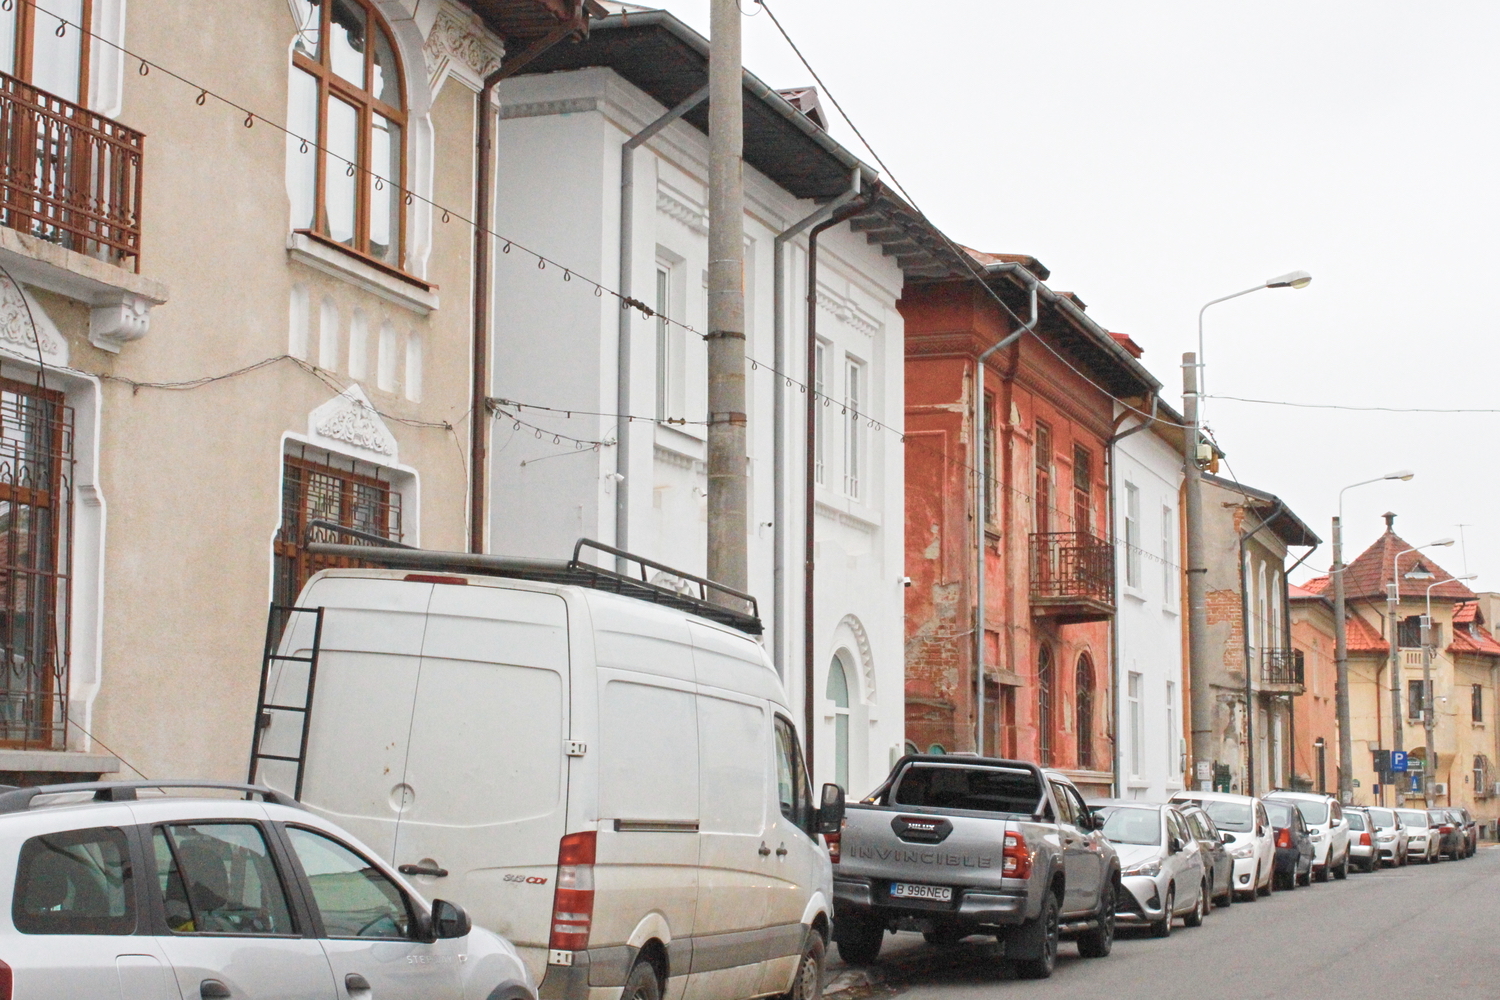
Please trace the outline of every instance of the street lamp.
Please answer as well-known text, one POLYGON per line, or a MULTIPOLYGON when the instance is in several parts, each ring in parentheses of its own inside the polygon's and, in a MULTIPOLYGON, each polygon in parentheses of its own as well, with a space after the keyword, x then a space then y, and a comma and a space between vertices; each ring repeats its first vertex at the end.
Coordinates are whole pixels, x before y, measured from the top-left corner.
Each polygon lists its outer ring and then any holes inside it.
POLYGON ((1402 470, 1346 486, 1338 493, 1338 512, 1332 523, 1333 566, 1331 573, 1334 592, 1334 619, 1336 639, 1336 716, 1339 728, 1339 755, 1337 765, 1338 791, 1340 801, 1346 805, 1352 803, 1352 735, 1350 731, 1350 715, 1347 656, 1346 612, 1341 532, 1343 495, 1350 489, 1388 480, 1410 481, 1415 475, 1411 470, 1402 470))
MULTIPOLYGON (((1400 551, 1393 556, 1391 582, 1388 586, 1388 598, 1387 619, 1389 626, 1388 640, 1389 644, 1391 684, 1392 736, 1392 750, 1402 750, 1404 739, 1401 712, 1401 698, 1400 685, 1401 677, 1398 638, 1398 619, 1399 586, 1398 565, 1400 557, 1410 553, 1433 547, 1451 547, 1455 539, 1445 538, 1433 542, 1400 551)), ((1404 804, 1404 793, 1397 789, 1397 806, 1404 804)))
MULTIPOLYGON (((1311 275, 1304 271, 1294 271, 1271 279, 1251 288, 1206 302, 1198 314, 1198 352, 1185 354, 1183 360, 1185 422, 1192 431, 1184 434, 1184 500, 1186 528, 1186 569, 1189 611, 1189 672, 1191 695, 1192 751, 1196 769, 1205 769, 1213 757, 1213 726, 1214 694, 1207 675, 1210 655, 1207 631, 1207 568, 1203 532, 1199 451, 1202 438, 1200 402, 1202 392, 1203 316, 1210 306, 1265 288, 1304 288, 1311 282, 1311 275)), ((1200 779, 1200 787, 1206 787, 1208 778, 1200 779)))
POLYGON ((1478 574, 1469 574, 1463 576, 1451 577, 1429 584, 1426 590, 1426 613, 1422 622, 1423 668, 1423 716, 1426 748, 1423 760, 1423 784, 1424 800, 1428 808, 1432 807, 1431 794, 1435 778, 1435 700, 1431 677, 1431 662, 1434 650, 1432 628, 1431 603, 1432 589, 1448 582, 1471 581, 1477 579, 1478 574))

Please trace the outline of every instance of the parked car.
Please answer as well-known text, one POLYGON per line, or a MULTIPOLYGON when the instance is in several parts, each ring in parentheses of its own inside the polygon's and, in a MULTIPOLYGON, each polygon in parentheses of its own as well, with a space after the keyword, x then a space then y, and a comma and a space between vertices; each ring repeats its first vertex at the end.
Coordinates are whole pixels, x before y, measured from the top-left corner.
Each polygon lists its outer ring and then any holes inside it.
MULTIPOLYGON (((336 569, 315 574, 300 595, 301 613, 286 627, 278 655, 318 661, 299 797, 309 809, 346 825, 424 890, 462 903, 478 925, 501 930, 513 941, 544 995, 561 996, 603 987, 623 994, 709 992, 723 1000, 820 989, 832 916, 833 870, 820 834, 838 832, 845 797, 836 784, 812 794, 785 690, 747 616, 678 594, 624 582, 620 595, 562 580, 594 580, 576 564, 515 561, 522 579, 462 571, 464 556, 388 549, 381 560, 421 559, 420 570, 336 569), (682 949, 693 947, 701 961, 678 961, 682 949)), ((304 664, 290 658, 272 661, 263 681, 271 705, 302 705, 308 694, 304 664)), ((267 711, 256 753, 297 758, 302 730, 297 713, 267 711)), ((270 761, 261 770, 273 787, 295 792, 296 769, 270 761)))
POLYGON ((1347 807, 1344 814, 1350 826, 1350 856, 1352 868, 1364 872, 1370 872, 1379 864, 1374 840, 1375 827, 1366 809, 1362 807, 1347 807))
POLYGON ((1205 863, 1205 868, 1211 873, 1209 879, 1211 897, 1216 904, 1226 907, 1232 904, 1234 896, 1234 859, 1230 856, 1226 845, 1233 842, 1231 835, 1219 831, 1209 814, 1199 806, 1184 804, 1178 807, 1186 820, 1190 830, 1198 841, 1205 863))
POLYGON ((1234 886, 1243 901, 1253 901, 1272 892, 1275 861, 1274 833, 1268 821, 1263 803, 1259 798, 1229 793, 1186 790, 1174 793, 1170 801, 1174 804, 1190 803, 1202 807, 1213 820, 1218 830, 1232 835, 1227 847, 1234 864, 1234 886))
POLYGON ((1343 816, 1343 809, 1335 797, 1327 794, 1306 792, 1276 791, 1265 796, 1265 801, 1286 801, 1295 805, 1305 820, 1315 851, 1313 875, 1317 880, 1326 882, 1331 875, 1340 879, 1347 878, 1349 863, 1349 827, 1343 816))
POLYGON ((1449 807, 1448 813, 1462 830, 1465 837, 1464 857, 1472 857, 1477 850, 1478 842, 1478 825, 1474 818, 1465 807, 1449 807))
POLYGON ((514 948, 498 935, 473 926, 461 906, 440 900, 429 906, 410 884, 346 831, 264 787, 188 781, 116 781, 0 791, 0 910, 0 995, 22 999, 53 997, 294 997, 483 998, 535 1000, 533 980, 514 948), (197 795, 151 794, 192 789, 197 795))
POLYGON ((1447 809, 1438 808, 1427 810, 1430 826, 1431 834, 1438 837, 1438 854, 1450 860, 1457 860, 1465 856, 1467 847, 1465 834, 1460 823, 1452 817, 1447 809))
POLYGON ((1408 864, 1410 841, 1407 828, 1400 818, 1396 810, 1378 807, 1370 807, 1365 811, 1375 830, 1376 861, 1394 867, 1408 864))
POLYGON ((1274 829, 1276 849, 1275 872, 1278 890, 1290 890, 1299 885, 1311 885, 1316 857, 1316 846, 1311 835, 1311 831, 1296 803, 1267 797, 1265 806, 1270 822, 1274 829))
POLYGON ((1175 918, 1182 916, 1187 927, 1200 926, 1211 908, 1210 872, 1204 862, 1204 855, 1181 813, 1174 806, 1143 803, 1131 800, 1099 799, 1087 803, 1118 853, 1121 866, 1122 891, 1116 901, 1116 921, 1121 924, 1150 926, 1155 937, 1170 936, 1175 918))
POLYGON ((1408 858, 1420 860, 1424 863, 1430 863, 1440 856, 1441 835, 1433 819, 1426 810, 1416 809, 1396 809, 1396 814, 1406 827, 1408 836, 1408 858))
POLYGON ((1053 972, 1059 936, 1076 936, 1082 956, 1098 958, 1112 950, 1121 869, 1117 853, 1067 777, 1024 761, 944 755, 909 755, 900 759, 884 783, 861 803, 848 805, 834 876, 836 918, 833 937, 845 962, 864 965, 877 959, 887 929, 914 929, 952 940, 976 933, 992 934, 1004 943, 1006 956, 1023 978, 1046 978, 1053 972))

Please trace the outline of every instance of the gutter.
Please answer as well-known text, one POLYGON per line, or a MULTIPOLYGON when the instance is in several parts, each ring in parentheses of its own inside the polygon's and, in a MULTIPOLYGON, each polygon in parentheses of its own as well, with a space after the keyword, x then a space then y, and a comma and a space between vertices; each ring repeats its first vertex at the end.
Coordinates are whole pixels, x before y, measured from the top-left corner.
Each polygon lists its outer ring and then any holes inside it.
POLYGON ((1278 499, 1274 510, 1250 531, 1241 533, 1238 540, 1240 597, 1242 626, 1242 645, 1245 668, 1246 724, 1246 786, 1240 794, 1255 795, 1255 762, 1254 725, 1255 710, 1252 681, 1253 675, 1250 659, 1250 628, 1246 571, 1246 543, 1280 514, 1285 508, 1284 502, 1278 499))

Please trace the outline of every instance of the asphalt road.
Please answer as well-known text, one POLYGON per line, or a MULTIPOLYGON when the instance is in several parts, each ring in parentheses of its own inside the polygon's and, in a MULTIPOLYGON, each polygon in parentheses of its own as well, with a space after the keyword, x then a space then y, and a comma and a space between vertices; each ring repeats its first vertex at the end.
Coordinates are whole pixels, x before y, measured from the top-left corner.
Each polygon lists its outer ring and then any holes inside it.
POLYGON ((1500 846, 1485 846, 1471 859, 1352 874, 1346 882, 1330 881, 1213 911, 1202 928, 1187 929, 1178 921, 1170 938, 1160 941, 1137 931, 1122 931, 1108 959, 1080 959, 1073 944, 1063 943, 1054 975, 1045 981, 1016 980, 992 943, 977 936, 945 951, 929 946, 915 933, 888 935, 879 963, 867 970, 845 968, 832 948, 830 996, 851 999, 901 996, 907 1000, 958 1000, 1001 995, 1031 998, 1108 998, 1112 1000, 1258 1000, 1264 998, 1323 1000, 1375 997, 1500 997, 1500 846))

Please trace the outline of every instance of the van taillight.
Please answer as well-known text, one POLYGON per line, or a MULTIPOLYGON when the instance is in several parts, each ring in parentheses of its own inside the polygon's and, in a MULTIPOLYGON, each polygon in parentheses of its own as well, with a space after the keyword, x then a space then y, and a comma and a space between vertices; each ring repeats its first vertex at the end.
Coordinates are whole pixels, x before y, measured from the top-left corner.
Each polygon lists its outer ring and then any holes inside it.
POLYGON ((838 865, 841 860, 841 833, 823 834, 828 848, 829 857, 832 864, 838 865))
POLYGON ((594 868, 596 848, 596 831, 586 831, 564 836, 560 843, 550 945, 550 949, 570 951, 585 950, 588 946, 594 902, 594 868))
POLYGON ((1002 875, 1006 877, 1025 879, 1030 877, 1032 865, 1032 858, 1023 835, 1016 832, 1006 832, 1004 841, 1002 875))
POLYGON ((0 1000, 12 1000, 13 992, 13 975, 11 967, 2 960, 0 960, 0 1000))
POLYGON ((1360 846, 1371 846, 1371 838, 1369 832, 1363 832, 1360 836, 1360 846))
POLYGON ((1284 828, 1278 831, 1276 839, 1276 846, 1279 848, 1290 848, 1294 846, 1292 839, 1290 828, 1284 828))

